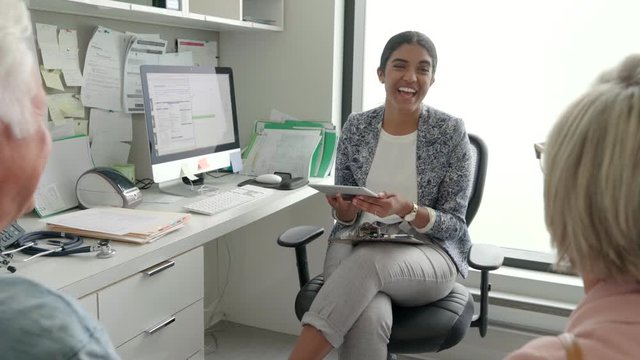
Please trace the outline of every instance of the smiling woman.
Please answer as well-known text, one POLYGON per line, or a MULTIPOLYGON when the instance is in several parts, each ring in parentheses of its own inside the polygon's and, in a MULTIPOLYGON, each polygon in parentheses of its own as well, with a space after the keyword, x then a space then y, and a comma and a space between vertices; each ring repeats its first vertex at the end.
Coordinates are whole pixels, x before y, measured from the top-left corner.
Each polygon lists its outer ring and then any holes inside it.
POLYGON ((385 90, 377 86, 379 79, 373 72, 378 66, 379 50, 392 34, 409 28, 428 34, 438 46, 438 70, 425 102, 464 120, 468 131, 482 136, 489 148, 488 172, 482 205, 471 229, 472 240, 522 250, 517 253, 540 252, 551 254, 552 250, 543 217, 542 186, 543 178, 532 145, 544 141, 551 126, 568 103, 584 90, 601 69, 613 66, 622 57, 637 50, 637 23, 636 14, 640 13, 640 2, 623 0, 567 0, 559 1, 461 0, 448 2, 431 0, 396 0, 391 7, 389 2, 357 0, 354 28, 357 36, 354 42, 353 112, 381 105, 386 99, 385 90))
POLYGON ((384 46, 376 74, 386 93, 384 105, 359 113, 352 114, 343 127, 337 153, 335 181, 337 185, 364 186, 374 191, 378 196, 359 195, 354 198, 344 198, 339 194, 326 197, 338 223, 332 228, 331 239, 376 221, 386 224, 384 235, 404 235, 415 241, 413 246, 382 241, 355 245, 333 241, 329 242, 324 269, 324 284, 302 320, 304 327, 290 359, 320 359, 332 348, 338 348, 342 359, 386 359, 392 323, 392 303, 403 306, 420 306, 441 299, 450 292, 458 276, 466 277, 468 273, 467 259, 470 246, 469 235, 464 221, 471 184, 471 150, 464 124, 460 119, 422 104, 433 82, 438 58, 433 42, 424 34, 414 31, 404 31, 391 37, 384 46))

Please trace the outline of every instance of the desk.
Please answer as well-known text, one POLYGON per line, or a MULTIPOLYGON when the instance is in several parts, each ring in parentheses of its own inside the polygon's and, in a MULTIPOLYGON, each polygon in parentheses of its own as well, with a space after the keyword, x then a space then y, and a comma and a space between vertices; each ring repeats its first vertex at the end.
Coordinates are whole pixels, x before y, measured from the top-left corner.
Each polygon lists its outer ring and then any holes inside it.
MULTIPOLYGON (((272 195, 256 201, 214 216, 209 216, 194 214, 186 226, 150 244, 140 245, 117 242, 112 242, 118 253, 110 259, 98 259, 91 253, 58 258, 52 257, 43 257, 34 259, 28 262, 21 262, 27 256, 17 253, 13 261, 20 275, 35 279, 47 285, 79 299, 89 298, 85 305, 90 308, 95 301, 92 297, 95 293, 133 276, 145 269, 201 247, 212 240, 225 236, 232 236, 234 231, 259 221, 312 197, 324 201, 316 191, 308 187, 304 187, 291 191, 277 191, 272 195)), ((281 277, 284 272, 288 280, 282 280, 295 285, 295 263, 291 254, 282 250, 282 256, 286 259, 286 270, 274 272, 274 277, 281 277)), ((182 199, 173 204, 154 204, 142 203, 138 208, 154 210, 182 211, 181 205, 193 199, 182 199)), ((207 178, 207 184, 225 189, 232 186, 246 177, 228 176, 220 179, 207 178)), ((29 215, 18 221, 28 232, 44 228, 44 221, 29 215)), ((275 236, 284 229, 275 226, 271 229, 264 229, 264 240, 260 242, 276 249, 275 236)), ((172 289, 166 289, 168 297, 177 296, 172 289)), ((287 303, 283 311, 294 315, 292 310, 287 303)), ((123 307, 128 302, 137 299, 121 299, 123 307)), ((210 273, 205 277, 208 281, 215 281, 210 273)), ((320 210, 329 218, 327 209, 320 210)), ((243 255, 235 253, 237 259, 243 255)), ((321 224, 328 223, 324 219, 321 224)))

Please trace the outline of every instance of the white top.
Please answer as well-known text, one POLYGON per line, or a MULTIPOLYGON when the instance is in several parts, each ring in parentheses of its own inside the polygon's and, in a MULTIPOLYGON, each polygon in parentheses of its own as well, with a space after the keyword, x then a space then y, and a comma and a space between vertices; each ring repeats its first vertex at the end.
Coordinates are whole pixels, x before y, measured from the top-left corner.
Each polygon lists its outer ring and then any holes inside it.
MULTIPOLYGON (((416 148, 417 134, 417 130, 407 135, 396 136, 392 135, 381 129, 380 136, 373 161, 367 178, 366 187, 376 192, 380 192, 385 191, 389 193, 396 193, 413 202, 417 202, 416 148)), ((369 213, 362 213, 361 222, 381 221, 385 223, 396 223, 401 221, 400 216, 394 215, 381 219, 369 213)))

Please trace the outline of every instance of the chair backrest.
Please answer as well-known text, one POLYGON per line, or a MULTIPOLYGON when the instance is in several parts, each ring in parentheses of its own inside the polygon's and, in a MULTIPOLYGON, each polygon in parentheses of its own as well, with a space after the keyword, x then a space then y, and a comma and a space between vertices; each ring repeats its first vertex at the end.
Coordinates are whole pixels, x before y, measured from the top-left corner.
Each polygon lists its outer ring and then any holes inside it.
POLYGON ((488 151, 486 145, 482 139, 476 135, 472 134, 468 134, 469 140, 471 145, 473 161, 472 162, 473 169, 472 171, 473 175, 472 180, 471 192, 465 217, 465 218, 468 227, 478 211, 482 198, 486 174, 487 168, 488 151))

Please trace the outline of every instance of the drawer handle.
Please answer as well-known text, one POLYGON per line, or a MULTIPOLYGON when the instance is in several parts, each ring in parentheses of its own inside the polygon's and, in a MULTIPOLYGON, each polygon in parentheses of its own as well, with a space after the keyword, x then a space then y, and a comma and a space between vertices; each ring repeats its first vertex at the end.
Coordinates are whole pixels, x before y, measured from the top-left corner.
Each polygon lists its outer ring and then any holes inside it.
POLYGON ((168 260, 145 270, 144 269, 144 273, 149 276, 152 276, 156 274, 174 266, 176 262, 168 260))
POLYGON ((175 322, 176 319, 175 316, 172 316, 172 317, 166 320, 152 328, 146 331, 147 334, 151 335, 161 329, 169 325, 174 322, 175 322))

